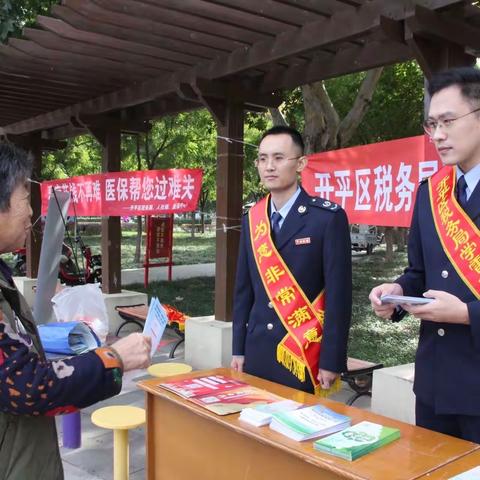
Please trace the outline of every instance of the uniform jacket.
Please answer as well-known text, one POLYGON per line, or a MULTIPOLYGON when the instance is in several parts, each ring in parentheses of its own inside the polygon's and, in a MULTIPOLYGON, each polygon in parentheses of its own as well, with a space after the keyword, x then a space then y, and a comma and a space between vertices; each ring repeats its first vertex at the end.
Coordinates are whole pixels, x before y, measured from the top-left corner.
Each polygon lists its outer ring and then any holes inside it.
POLYGON ((114 395, 121 390, 121 364, 110 348, 100 348, 82 355, 52 362, 47 361, 30 310, 25 301, 5 274, 5 264, 0 269, 0 480, 63 480, 63 471, 58 446, 54 415, 72 412, 114 395))
MULTIPOLYGON (((314 300, 325 286, 326 300, 324 330, 319 364, 320 368, 340 373, 346 369, 347 343, 351 317, 351 298, 352 290, 350 238, 347 218, 344 210, 334 203, 309 196, 303 189, 286 217, 275 242, 278 251, 310 301, 314 300), (303 242, 294 242, 300 239, 309 239, 303 242)), ((245 372, 305 391, 314 391, 311 381, 301 382, 276 360, 276 347, 287 333, 274 309, 269 307, 269 300, 257 270, 251 247, 248 214, 242 218, 242 227, 235 289, 233 319, 233 355, 245 355, 245 372)))
MULTIPOLYGON (((419 343, 416 355, 414 390, 418 399, 424 403, 434 407, 437 414, 480 415, 480 303, 463 282, 444 252, 434 225, 431 209, 427 182, 423 182, 419 187, 413 215, 408 247, 409 265, 404 274, 395 281, 403 287, 404 295, 421 296, 428 289, 441 290, 457 296, 462 301, 467 303, 471 325, 463 325, 425 321, 421 321, 419 343)), ((465 210, 468 216, 480 227, 480 183, 472 194, 465 210)))

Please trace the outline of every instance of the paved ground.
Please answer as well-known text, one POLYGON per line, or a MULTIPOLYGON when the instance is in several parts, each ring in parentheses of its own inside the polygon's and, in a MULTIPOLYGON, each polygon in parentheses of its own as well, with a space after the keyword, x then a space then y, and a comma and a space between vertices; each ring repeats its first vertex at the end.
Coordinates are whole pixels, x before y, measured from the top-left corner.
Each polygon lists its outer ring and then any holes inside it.
MULTIPOLYGON (((56 419, 59 430, 59 439, 66 480, 113 480, 113 455, 112 450, 113 436, 111 431, 102 429, 92 424, 90 418, 92 412, 98 408, 109 405, 131 405, 144 407, 144 394, 136 388, 135 383, 140 379, 146 377, 145 372, 138 371, 128 375, 124 380, 122 392, 118 396, 83 410, 81 414, 82 428, 82 446, 78 449, 67 449, 62 446, 62 423, 61 418, 56 419)), ((130 453, 130 480, 145 480, 145 458, 144 431, 142 427, 131 431, 129 435, 130 453)), ((177 338, 175 333, 167 331, 164 336, 159 352, 154 358, 154 363, 168 361, 182 361, 184 357, 183 344, 175 351, 175 359, 169 360, 168 355, 170 348, 177 338)), ((343 389, 331 398, 344 402, 352 395, 352 391, 343 383, 343 389)), ((355 402, 355 406, 364 409, 370 409, 370 398, 362 397, 355 402)))

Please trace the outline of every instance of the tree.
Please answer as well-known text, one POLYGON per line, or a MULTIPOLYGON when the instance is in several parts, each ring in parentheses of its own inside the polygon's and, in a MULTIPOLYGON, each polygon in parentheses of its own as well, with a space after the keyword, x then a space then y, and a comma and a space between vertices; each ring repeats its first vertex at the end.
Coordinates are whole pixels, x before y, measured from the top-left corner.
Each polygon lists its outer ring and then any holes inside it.
POLYGON ((0 0, 0 42, 5 43, 9 36, 13 35, 17 36, 21 34, 21 30, 26 26, 31 25, 35 22, 35 19, 38 14, 48 14, 53 4, 59 4, 59 0, 0 0))

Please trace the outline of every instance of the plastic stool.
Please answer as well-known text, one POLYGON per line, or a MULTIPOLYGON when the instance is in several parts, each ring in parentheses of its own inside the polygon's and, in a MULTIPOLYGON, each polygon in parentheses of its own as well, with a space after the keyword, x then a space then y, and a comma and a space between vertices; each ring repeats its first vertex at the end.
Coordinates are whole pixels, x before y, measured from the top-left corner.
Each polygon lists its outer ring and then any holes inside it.
POLYGON ((176 375, 181 374, 188 373, 192 371, 192 366, 182 363, 159 363, 151 365, 147 368, 149 374, 155 377, 164 377, 176 375))
POLYGON ((114 431, 113 460, 114 480, 128 480, 129 476, 129 455, 128 430, 143 425, 146 420, 146 414, 143 408, 131 406, 109 406, 97 410, 92 413, 91 419, 94 424, 100 427, 113 430, 114 431))

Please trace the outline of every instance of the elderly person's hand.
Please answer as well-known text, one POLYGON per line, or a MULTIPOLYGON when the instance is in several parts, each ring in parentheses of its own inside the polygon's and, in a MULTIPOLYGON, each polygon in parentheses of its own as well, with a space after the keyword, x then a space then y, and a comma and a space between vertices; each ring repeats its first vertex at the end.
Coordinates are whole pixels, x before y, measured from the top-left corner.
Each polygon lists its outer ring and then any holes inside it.
POLYGON ((151 348, 151 339, 139 333, 133 333, 119 340, 110 346, 117 352, 123 363, 124 372, 135 369, 148 367, 151 362, 150 354, 151 348))

